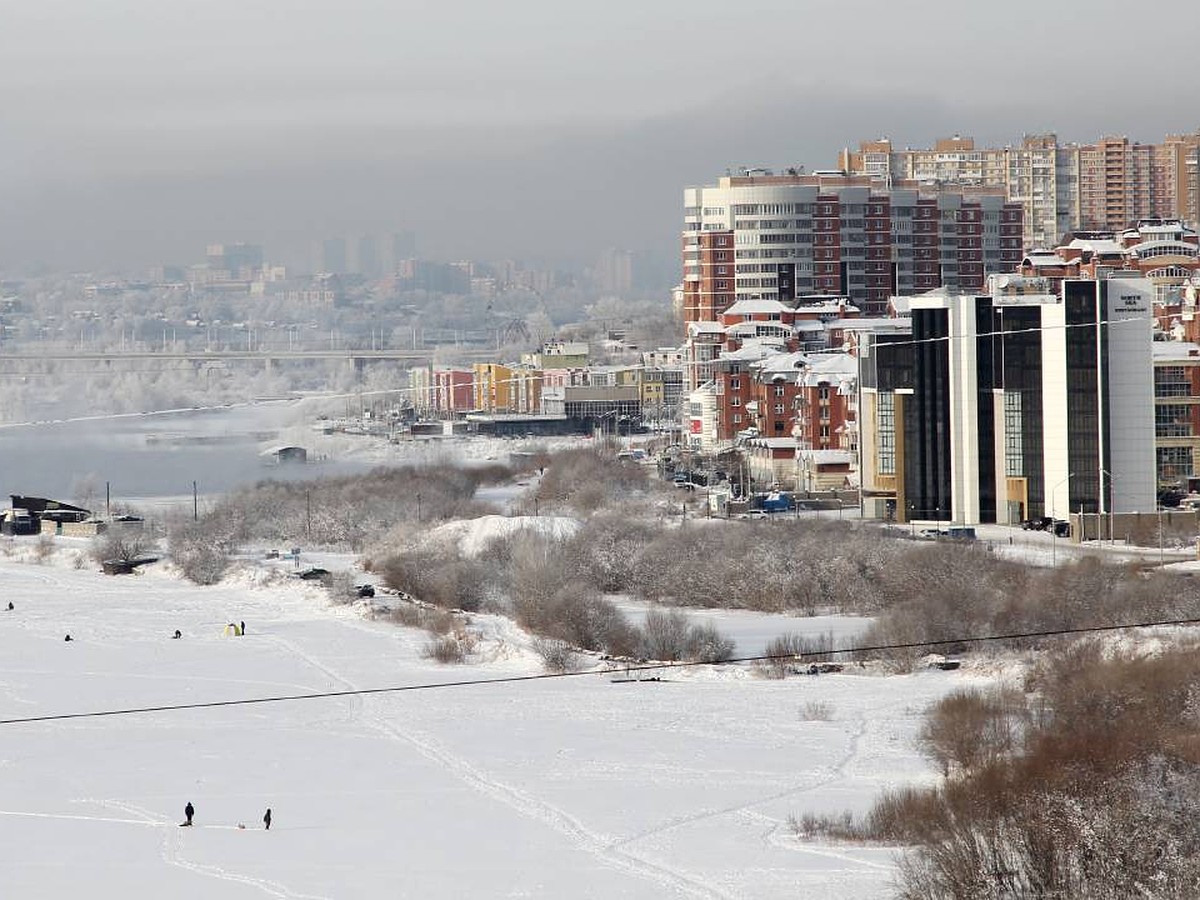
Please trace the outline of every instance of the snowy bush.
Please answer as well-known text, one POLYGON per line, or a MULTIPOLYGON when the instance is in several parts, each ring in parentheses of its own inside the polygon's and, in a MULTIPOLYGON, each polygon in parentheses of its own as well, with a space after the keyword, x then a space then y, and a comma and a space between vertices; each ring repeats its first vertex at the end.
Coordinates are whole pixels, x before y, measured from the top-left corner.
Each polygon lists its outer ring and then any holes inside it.
POLYGON ((362 549, 370 542, 378 541, 396 526, 421 528, 426 524, 482 514, 492 508, 473 500, 478 485, 511 473, 496 467, 476 470, 445 465, 378 468, 364 475, 296 482, 264 481, 224 497, 201 520, 226 525, 219 526, 238 535, 240 541, 251 539, 276 544, 362 549))
POLYGON ((829 653, 836 648, 832 633, 815 636, 805 636, 790 632, 772 639, 768 644, 763 655, 770 658, 756 661, 754 665, 756 673, 763 677, 772 678, 784 678, 787 674, 796 672, 812 663, 830 660, 829 653))
MULTIPOLYGON (((1048 657, 1029 678, 1029 701, 1020 709, 1018 693, 951 695, 934 709, 923 739, 951 775, 934 788, 903 788, 883 794, 865 818, 840 823, 848 836, 913 845, 901 864, 899 896, 911 900, 953 900, 990 897, 1157 898, 1172 900, 1200 896, 1200 822, 1193 812, 1200 801, 1200 765, 1195 734, 1195 698, 1200 687, 1200 661, 1192 647, 1146 655, 1104 651, 1098 643, 1082 641, 1048 657)), ((819 830, 823 820, 800 816, 798 824, 819 830)))
POLYGON ((474 651, 477 643, 475 636, 467 632, 457 632, 432 639, 425 647, 423 655, 444 664, 464 664, 474 651))
POLYGON ((114 526, 93 538, 89 547, 89 554, 94 561, 100 563, 110 560, 129 562, 144 556, 151 548, 151 543, 140 528, 126 528, 114 526))
POLYGON ((478 560, 460 558, 449 552, 426 551, 400 554, 375 564, 387 586, 442 608, 474 611, 479 609, 486 597, 488 567, 478 560))
MULTIPOLYGON (((1194 580, 1170 573, 1146 572, 1088 557, 1051 569, 1035 569, 991 558, 985 553, 962 554, 953 548, 944 548, 920 555, 920 569, 901 559, 895 576, 906 593, 882 612, 862 643, 884 644, 931 640, 949 640, 966 635, 982 635, 1067 629, 1141 620, 1184 618, 1200 615, 1200 587, 1194 580)), ((1047 642, 1033 638, 1007 641, 1004 645, 1016 650, 1035 648, 1047 642)), ((900 665, 912 665, 924 650, 900 650, 893 656, 900 665)), ((973 649, 969 644, 950 644, 940 652, 959 653, 973 649)))
POLYGON ((562 640, 543 638, 537 638, 533 643, 533 649, 539 656, 548 672, 557 673, 573 671, 576 660, 576 656, 570 644, 562 640))
POLYGON ((815 721, 830 721, 833 717, 833 705, 825 701, 814 701, 807 702, 801 706, 799 716, 802 721, 810 722, 815 721))
POLYGON ((35 561, 40 564, 44 564, 52 555, 54 551, 54 539, 48 535, 40 535, 37 540, 34 547, 34 553, 35 561))
POLYGON ((650 482, 645 468, 638 463, 617 459, 615 452, 610 453, 591 448, 566 450, 555 453, 537 487, 538 500, 548 507, 560 505, 569 507, 580 513, 587 514, 634 494, 646 491, 650 482))
POLYGON ((941 767, 947 776, 952 770, 972 771, 1012 752, 1017 748, 1028 716, 1023 696, 1011 689, 997 688, 986 691, 966 688, 955 690, 937 702, 928 715, 920 735, 920 741, 924 752, 941 767))
POLYGON ((230 556, 237 546, 237 536, 230 527, 231 523, 207 517, 197 522, 182 519, 172 522, 168 529, 168 544, 170 557, 186 578, 198 584, 209 585, 219 582, 230 565, 230 556))
POLYGON ((580 576, 599 590, 606 593, 622 593, 636 588, 637 562, 645 547, 653 542, 657 530, 650 523, 633 520, 617 512, 607 512, 589 518, 573 540, 570 551, 575 559, 580 576))
POLYGON ((731 657, 734 645, 732 641, 722 636, 712 624, 692 624, 681 611, 652 609, 647 614, 642 629, 641 654, 647 659, 669 661, 721 662, 731 657))
POLYGON ((341 571, 332 573, 324 579, 324 584, 329 594, 331 601, 338 604, 347 604, 352 603, 358 599, 358 595, 352 572, 341 571))

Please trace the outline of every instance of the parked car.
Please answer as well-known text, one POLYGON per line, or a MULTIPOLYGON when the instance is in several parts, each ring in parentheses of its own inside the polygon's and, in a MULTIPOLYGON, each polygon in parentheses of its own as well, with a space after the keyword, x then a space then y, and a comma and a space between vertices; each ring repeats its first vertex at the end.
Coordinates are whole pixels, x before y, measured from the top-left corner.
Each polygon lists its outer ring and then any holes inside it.
POLYGON ((1050 528, 1054 521, 1051 517, 1044 516, 1042 517, 1037 517, 1025 520, 1020 523, 1023 530, 1046 530, 1050 528))
POLYGON ((330 572, 324 568, 316 567, 310 567, 298 573, 298 577, 303 580, 320 580, 329 576, 330 572))
POLYGON ((1054 520, 1052 526, 1053 534, 1057 537, 1069 537, 1071 533, 1070 523, 1065 520, 1054 520))

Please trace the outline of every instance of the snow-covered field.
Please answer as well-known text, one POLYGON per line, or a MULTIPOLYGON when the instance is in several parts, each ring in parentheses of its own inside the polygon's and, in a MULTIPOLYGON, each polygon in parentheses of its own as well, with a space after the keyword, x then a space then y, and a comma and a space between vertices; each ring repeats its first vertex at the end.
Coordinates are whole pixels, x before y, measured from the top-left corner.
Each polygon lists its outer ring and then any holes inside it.
MULTIPOLYGON (((789 813, 863 810, 879 788, 932 775, 912 743, 926 704, 972 676, 959 672, 880 677, 859 672, 770 682, 735 669, 664 671, 664 682, 614 683, 607 675, 0 726, 0 891, 5 897, 340 898, 383 897, 704 898, 881 898, 891 895, 894 849, 799 842, 787 827, 789 813), (188 800, 196 806, 196 828, 177 828, 188 800), (269 833, 260 824, 267 806, 275 816, 269 833)), ((321 589, 281 577, 241 575, 214 589, 186 585, 161 568, 118 579, 70 567, 70 550, 43 566, 0 557, 0 718, 534 674, 542 671, 523 636, 496 619, 479 660, 465 668, 445 668, 422 658, 425 633, 365 619, 358 607, 330 607, 321 589), (245 620, 246 637, 225 637, 225 623, 245 620)))

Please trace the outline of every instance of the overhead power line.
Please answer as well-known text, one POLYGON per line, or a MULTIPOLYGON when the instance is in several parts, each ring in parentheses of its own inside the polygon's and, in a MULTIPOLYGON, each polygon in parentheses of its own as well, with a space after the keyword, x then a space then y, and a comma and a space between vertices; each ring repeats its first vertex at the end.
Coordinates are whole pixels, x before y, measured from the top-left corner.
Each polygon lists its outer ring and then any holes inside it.
POLYGON ((606 675, 761 662, 778 662, 797 661, 836 654, 860 654, 961 645, 966 644, 1099 633, 1156 627, 1200 626, 1200 618, 1176 619, 1011 633, 860 646, 786 654, 770 654, 735 658, 716 663, 697 661, 650 663, 587 671, 484 678, 445 682, 434 682, 261 697, 125 708, 0 719, 0 726, 127 716, 148 713, 183 711, 287 702, 389 694, 482 686, 490 686, 606 675))

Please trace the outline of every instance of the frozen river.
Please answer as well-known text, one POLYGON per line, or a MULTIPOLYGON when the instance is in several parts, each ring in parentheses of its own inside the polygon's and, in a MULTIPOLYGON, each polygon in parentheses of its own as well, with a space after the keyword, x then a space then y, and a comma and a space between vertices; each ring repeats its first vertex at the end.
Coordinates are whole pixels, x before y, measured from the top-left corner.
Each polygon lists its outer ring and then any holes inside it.
POLYGON ((344 474, 368 468, 362 463, 332 461, 319 466, 274 468, 265 465, 262 450, 278 440, 281 431, 299 424, 306 416, 302 401, 281 401, 237 407, 4 426, 0 428, 0 496, 24 494, 69 500, 103 501, 105 481, 111 484, 113 499, 191 495, 194 480, 202 493, 221 493, 233 487, 267 477, 302 478, 322 474, 344 474))

